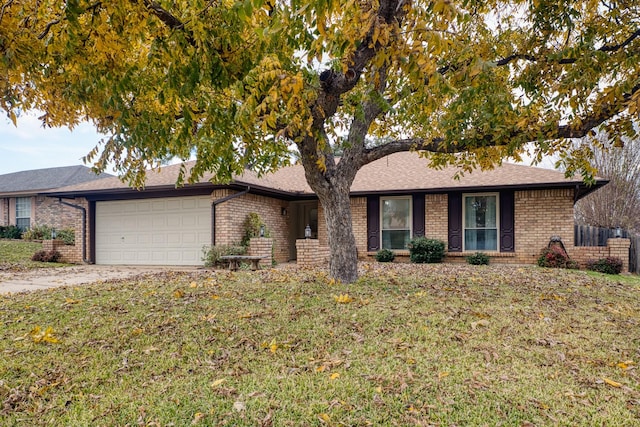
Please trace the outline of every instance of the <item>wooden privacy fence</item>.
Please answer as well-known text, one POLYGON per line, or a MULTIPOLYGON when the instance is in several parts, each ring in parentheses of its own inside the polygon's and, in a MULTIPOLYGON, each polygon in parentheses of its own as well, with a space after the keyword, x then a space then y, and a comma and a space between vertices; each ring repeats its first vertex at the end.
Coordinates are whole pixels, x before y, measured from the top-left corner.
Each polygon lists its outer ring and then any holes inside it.
POLYGON ((575 246, 606 246, 609 238, 621 237, 630 239, 631 243, 629 251, 629 271, 634 273, 638 272, 640 264, 640 235, 631 233, 624 229, 620 230, 620 235, 616 237, 616 229, 605 228, 585 225, 576 225, 574 227, 574 241, 575 246))

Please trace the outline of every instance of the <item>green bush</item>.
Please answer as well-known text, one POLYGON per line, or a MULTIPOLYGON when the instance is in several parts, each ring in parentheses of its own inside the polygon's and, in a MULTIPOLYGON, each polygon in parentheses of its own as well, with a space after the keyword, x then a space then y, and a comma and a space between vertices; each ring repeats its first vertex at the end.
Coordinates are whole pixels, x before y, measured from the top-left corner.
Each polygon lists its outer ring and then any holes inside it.
POLYGON ((47 240, 51 239, 52 232, 52 228, 47 225, 36 225, 34 224, 27 230, 22 234, 22 239, 27 240, 47 240))
POLYGON ((243 246, 248 247, 250 243, 250 238, 260 237, 260 227, 264 225, 264 237, 270 237, 270 231, 257 213, 251 211, 247 216, 243 224, 243 229, 244 231, 242 239, 240 243, 243 246))
POLYGON ((61 258, 61 254, 57 251, 53 250, 49 251, 42 250, 35 253, 32 257, 32 261, 45 262, 50 262, 55 263, 61 258))
POLYGON ((552 245, 542 249, 537 261, 539 267, 555 268, 578 269, 579 267, 575 261, 571 260, 565 250, 560 245, 552 245))
POLYGON ((609 257, 600 259, 588 261, 587 265, 587 269, 607 274, 620 274, 623 266, 623 262, 620 258, 616 257, 609 257))
POLYGON ((56 238, 63 241, 65 245, 74 245, 75 243, 75 232, 73 229, 69 228, 65 228, 65 229, 56 230, 56 238))
POLYGON ((410 253, 410 260, 414 263, 437 263, 442 261, 445 255, 445 242, 435 239, 429 239, 425 237, 418 237, 411 240, 408 245, 410 253))
POLYGON ((0 238, 11 239, 21 239, 22 235, 22 230, 16 226, 15 225, 11 225, 9 226, 0 226, 0 238))
POLYGON ((490 261, 490 258, 486 253, 476 252, 475 254, 467 256, 466 259, 467 263, 471 264, 472 265, 488 265, 490 261))
POLYGON ((377 252, 375 256, 377 261, 380 262, 393 262, 395 258, 395 253, 392 251, 388 249, 382 249, 377 252))
POLYGON ((240 245, 217 245, 213 246, 207 246, 203 247, 203 257, 202 259, 206 267, 217 267, 226 265, 229 263, 220 259, 222 256, 231 255, 244 255, 247 251, 247 247, 240 245))

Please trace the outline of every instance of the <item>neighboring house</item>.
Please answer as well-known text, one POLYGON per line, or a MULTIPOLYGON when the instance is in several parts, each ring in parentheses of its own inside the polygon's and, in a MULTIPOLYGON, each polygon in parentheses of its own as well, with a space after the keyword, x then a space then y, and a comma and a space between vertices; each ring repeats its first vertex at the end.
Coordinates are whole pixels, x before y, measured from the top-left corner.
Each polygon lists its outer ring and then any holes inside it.
POLYGON ((37 194, 47 190, 96 180, 111 176, 107 174, 96 175, 87 166, 68 166, 24 171, 0 175, 0 226, 15 225, 24 230, 36 225, 46 225, 56 228, 74 228, 78 216, 74 209, 59 203, 57 199, 48 198, 37 194))
MULTIPOLYGON (((562 172, 506 163, 494 170, 473 172, 454 180, 455 168, 436 170, 427 167, 427 161, 414 153, 397 153, 363 167, 357 175, 351 189, 352 225, 360 259, 371 257, 381 248, 394 249, 401 255, 407 254, 406 245, 413 236, 425 236, 446 241, 448 259, 461 259, 466 255, 480 251, 490 254, 496 262, 534 263, 542 247, 547 245, 552 234, 560 236, 568 249, 573 247, 573 206, 578 199, 607 183, 599 179, 593 187, 587 187, 579 178, 567 179, 562 172)), ((230 244, 241 241, 244 220, 251 211, 258 213, 269 229, 274 242, 273 254, 278 263, 296 259, 296 239, 304 239, 304 229, 308 224, 326 254, 327 236, 322 207, 306 182, 302 166, 287 167, 259 178, 250 170, 227 185, 213 185, 207 175, 197 183, 176 189, 175 182, 180 165, 172 165, 148 174, 144 191, 129 188, 117 178, 108 178, 50 191, 47 195, 84 208, 84 229, 75 230, 80 260, 101 264, 143 264, 202 265, 202 246, 230 244)))

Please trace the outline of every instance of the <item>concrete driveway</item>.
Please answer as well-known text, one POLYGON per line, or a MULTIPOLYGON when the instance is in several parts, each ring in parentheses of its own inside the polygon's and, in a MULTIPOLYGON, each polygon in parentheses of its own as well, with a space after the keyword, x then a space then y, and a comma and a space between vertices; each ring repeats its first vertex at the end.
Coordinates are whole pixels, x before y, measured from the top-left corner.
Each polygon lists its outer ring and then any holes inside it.
POLYGON ((94 265, 79 265, 70 267, 48 268, 41 268, 20 272, 0 271, 0 294, 12 293, 46 289, 63 286, 71 286, 94 283, 116 279, 125 279, 144 274, 156 273, 166 271, 195 271, 203 267, 165 266, 116 266, 94 265))

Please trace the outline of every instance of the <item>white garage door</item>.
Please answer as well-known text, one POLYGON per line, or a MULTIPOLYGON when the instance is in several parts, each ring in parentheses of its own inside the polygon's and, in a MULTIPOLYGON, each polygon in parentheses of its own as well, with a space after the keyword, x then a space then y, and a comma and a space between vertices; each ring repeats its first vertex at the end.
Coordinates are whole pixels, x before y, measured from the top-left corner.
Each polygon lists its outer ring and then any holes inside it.
POLYGON ((95 242, 96 246, 96 263, 110 265, 202 265, 202 247, 211 243, 211 202, 209 196, 193 196, 136 200, 96 202, 95 242))

